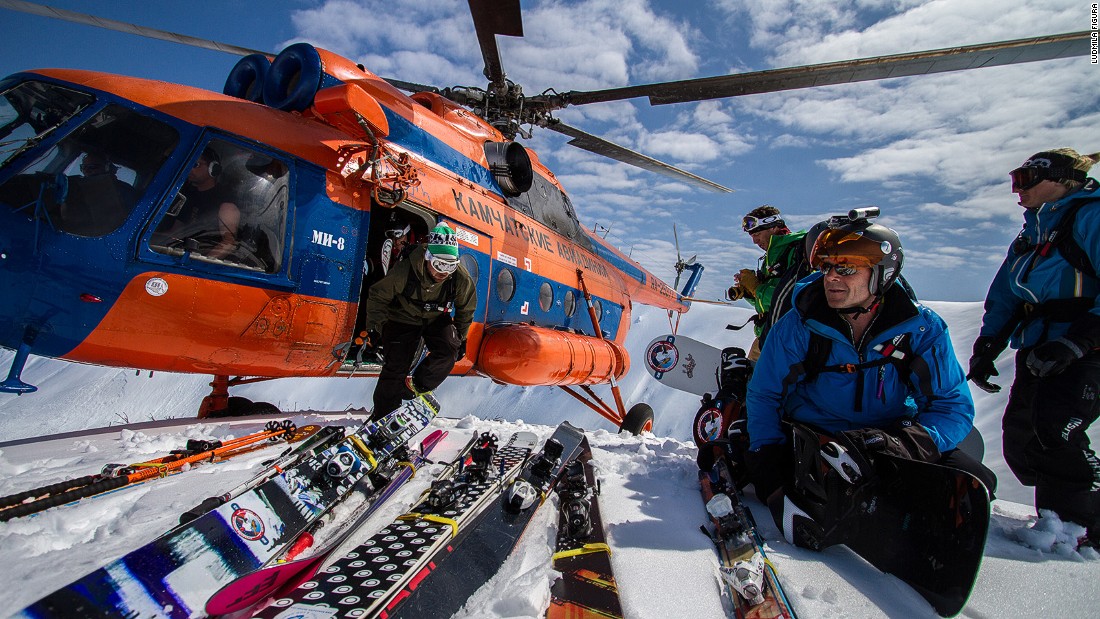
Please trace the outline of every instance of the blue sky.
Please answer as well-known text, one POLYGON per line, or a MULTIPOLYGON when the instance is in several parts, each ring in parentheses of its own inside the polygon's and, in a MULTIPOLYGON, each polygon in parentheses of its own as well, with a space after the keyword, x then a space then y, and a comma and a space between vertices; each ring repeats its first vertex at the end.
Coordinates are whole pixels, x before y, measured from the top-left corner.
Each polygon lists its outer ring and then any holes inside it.
MULTIPOLYGON (((707 268, 698 296, 719 298, 735 270, 754 265, 759 252, 739 227, 741 215, 765 202, 780 208, 793 229, 806 228, 826 216, 873 203, 883 209, 882 223, 898 229, 906 249, 905 273, 923 299, 981 300, 1007 246, 1020 227, 1020 209, 1009 189, 1007 172, 1037 151, 1066 145, 1087 153, 1100 150, 1100 68, 1083 58, 737 98, 722 101, 651 107, 645 99, 568 108, 557 113, 565 122, 736 189, 731 195, 705 193, 565 145, 565 136, 539 129, 527 143, 557 173, 586 225, 611 227, 609 238, 657 274, 672 281, 672 224, 677 223, 682 254, 698 254, 707 268)), ((532 95, 550 87, 559 91, 595 89, 930 49, 1089 29, 1089 3, 1082 0, 774 0, 523 0, 525 38, 498 37, 505 73, 532 95)), ((51 0, 53 6, 268 51, 304 39, 358 61, 382 76, 435 85, 482 85, 481 60, 466 2, 459 0, 285 0, 95 1, 51 0)), ((234 57, 0 9, 0 75, 40 67, 85 68, 183 83, 220 91, 234 57)))

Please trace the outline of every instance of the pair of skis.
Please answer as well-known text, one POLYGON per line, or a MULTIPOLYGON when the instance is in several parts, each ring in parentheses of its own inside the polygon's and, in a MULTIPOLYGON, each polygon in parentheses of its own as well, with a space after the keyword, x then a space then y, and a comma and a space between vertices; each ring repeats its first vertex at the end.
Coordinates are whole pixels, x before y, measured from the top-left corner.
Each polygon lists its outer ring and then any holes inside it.
POLYGON ((372 502, 405 467, 399 464, 413 460, 406 443, 426 426, 436 413, 413 401, 379 421, 367 423, 344 437, 342 430, 323 429, 294 450, 274 460, 251 480, 183 515, 181 524, 158 538, 28 606, 19 616, 39 618, 122 616, 182 618, 200 613, 209 598, 221 587, 278 559, 284 552, 325 517, 330 510, 357 491, 372 502))
POLYGON ((37 513, 53 507, 117 490, 181 472, 186 468, 200 463, 221 461, 267 447, 281 439, 291 442, 300 441, 320 430, 319 426, 311 425, 299 429, 289 421, 270 421, 263 431, 224 441, 189 440, 185 449, 174 451, 169 455, 128 465, 114 464, 105 465, 101 473, 68 480, 13 494, 0 498, 0 522, 37 513))

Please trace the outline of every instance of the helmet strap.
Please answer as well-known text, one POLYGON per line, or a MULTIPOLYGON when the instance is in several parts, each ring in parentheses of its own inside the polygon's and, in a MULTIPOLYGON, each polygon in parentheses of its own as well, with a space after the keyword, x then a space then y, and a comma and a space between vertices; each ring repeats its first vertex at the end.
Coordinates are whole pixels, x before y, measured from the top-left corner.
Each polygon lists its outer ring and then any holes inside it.
POLYGON ((858 306, 854 307, 837 309, 836 311, 841 314, 852 314, 855 318, 863 314, 875 311, 880 305, 882 300, 882 296, 876 296, 868 307, 860 307, 858 306))

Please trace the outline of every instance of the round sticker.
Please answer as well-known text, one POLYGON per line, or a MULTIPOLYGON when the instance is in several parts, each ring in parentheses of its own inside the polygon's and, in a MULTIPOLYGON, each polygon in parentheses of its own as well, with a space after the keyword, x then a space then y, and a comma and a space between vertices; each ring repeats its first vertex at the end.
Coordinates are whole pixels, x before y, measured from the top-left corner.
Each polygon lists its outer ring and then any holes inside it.
POLYGON ((148 280, 145 285, 146 292, 152 296, 157 297, 164 295, 168 290, 168 285, 166 281, 159 277, 155 277, 148 280))
POLYGON ((652 371, 663 374, 675 368, 678 360, 678 351, 674 344, 664 340, 660 340, 652 343, 646 352, 645 357, 645 361, 652 371))

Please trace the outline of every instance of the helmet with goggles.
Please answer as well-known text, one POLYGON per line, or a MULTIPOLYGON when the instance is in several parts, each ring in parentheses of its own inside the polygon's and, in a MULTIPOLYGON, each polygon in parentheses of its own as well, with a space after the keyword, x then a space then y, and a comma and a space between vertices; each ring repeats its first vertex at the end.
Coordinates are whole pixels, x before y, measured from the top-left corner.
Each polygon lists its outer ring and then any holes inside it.
POLYGON ((820 270, 824 265, 850 267, 865 267, 873 269, 869 286, 869 292, 879 298, 900 278, 904 255, 899 237, 895 231, 882 225, 871 223, 866 219, 858 219, 829 227, 821 232, 814 244, 810 257, 811 266, 820 270))

